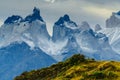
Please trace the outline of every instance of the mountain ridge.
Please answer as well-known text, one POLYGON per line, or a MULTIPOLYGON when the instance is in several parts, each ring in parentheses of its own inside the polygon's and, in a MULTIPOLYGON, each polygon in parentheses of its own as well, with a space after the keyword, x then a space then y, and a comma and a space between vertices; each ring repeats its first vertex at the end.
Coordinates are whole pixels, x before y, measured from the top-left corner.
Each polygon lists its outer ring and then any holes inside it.
MULTIPOLYGON (((43 19, 40 15, 40 9, 39 9, 35 7, 34 6, 33 13, 27 16, 23 21, 19 22, 19 17, 21 20, 21 17, 16 16, 18 18, 15 18, 15 24, 12 22, 14 22, 14 18, 11 20, 12 24, 4 24, 0 29, 0 38, 4 40, 0 40, 1 45, 0 46, 0 47, 9 45, 9 44, 14 42, 16 41, 20 42, 24 42, 28 44, 31 48, 38 47, 44 52, 51 56, 55 59, 58 59, 54 56, 61 56, 61 60, 63 60, 65 56, 66 55, 61 55, 67 52, 69 52, 68 55, 68 56, 70 55, 73 56, 69 53, 71 53, 70 49, 69 45, 67 45, 69 41, 70 44, 71 42, 73 46, 78 46, 78 48, 74 48, 75 51, 72 52, 79 53, 81 52, 83 53, 87 56, 100 60, 104 59, 109 60, 113 59, 118 60, 120 60, 119 55, 113 50, 112 49, 109 43, 109 39, 108 38, 105 34, 97 32, 94 31, 86 21, 82 22, 81 25, 79 25, 70 19, 69 15, 65 14, 64 16, 59 18, 55 23, 53 27, 53 33, 52 38, 49 34, 46 28, 46 24, 43 19), (70 41, 70 37, 75 38, 75 40, 73 44, 72 39, 70 41), (99 53, 99 58, 96 58, 95 55, 98 55, 99 53), (109 56, 105 58, 104 55, 105 55, 108 54, 109 56), (18 20, 18 23, 20 24, 17 24, 16 20, 18 20), (106 53, 104 54, 101 53, 106 53), (74 44, 75 43, 77 44, 74 44), (65 48, 67 49, 64 49, 65 48)), ((10 21, 9 18, 5 21, 10 21)), ((73 54, 75 53, 72 53, 73 54)))

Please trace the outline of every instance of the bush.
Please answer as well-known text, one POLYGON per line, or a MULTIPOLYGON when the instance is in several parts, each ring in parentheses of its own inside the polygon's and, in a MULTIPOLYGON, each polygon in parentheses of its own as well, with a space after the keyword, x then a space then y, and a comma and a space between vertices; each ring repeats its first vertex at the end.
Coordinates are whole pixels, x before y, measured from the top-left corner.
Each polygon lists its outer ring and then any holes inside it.
POLYGON ((67 60, 71 66, 74 65, 76 65, 82 62, 85 62, 86 60, 84 55, 78 54, 76 54, 71 57, 72 58, 67 59, 67 60))

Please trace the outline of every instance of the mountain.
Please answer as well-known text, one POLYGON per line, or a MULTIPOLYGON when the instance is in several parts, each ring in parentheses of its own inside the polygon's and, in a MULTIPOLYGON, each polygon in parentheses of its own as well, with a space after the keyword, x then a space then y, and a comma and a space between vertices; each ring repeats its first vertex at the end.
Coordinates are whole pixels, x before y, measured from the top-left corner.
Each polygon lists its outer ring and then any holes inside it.
POLYGON ((87 59, 82 55, 78 54, 76 55, 75 55, 63 62, 60 62, 51 66, 50 67, 37 70, 33 70, 29 72, 25 72, 21 74, 22 75, 16 77, 14 80, 119 80, 120 78, 120 71, 119 73, 120 67, 117 65, 120 65, 120 62, 108 61, 95 61, 92 59, 87 59))
POLYGON ((57 41, 61 41, 61 40, 63 41, 71 34, 75 32, 71 29, 76 29, 77 28, 77 24, 75 22, 71 21, 68 15, 66 14, 62 17, 60 17, 58 21, 56 21, 53 27, 53 34, 52 39, 55 43, 57 41))
POLYGON ((108 19, 106 21, 106 27, 109 28, 116 27, 120 27, 120 11, 116 13, 112 13, 112 16, 108 19))
POLYGON ((106 20, 106 28, 105 28, 99 31, 105 34, 109 37, 109 41, 112 48, 112 49, 118 53, 120 53, 120 47, 119 49, 120 45, 120 11, 118 12, 115 13, 115 11, 111 16, 111 17, 106 20))
POLYGON ((29 71, 35 69, 37 69, 49 66, 54 63, 56 63, 56 62, 53 58, 42 51, 41 49, 37 48, 37 47, 32 50, 31 48, 30 50, 30 45, 29 47, 26 43, 22 42, 20 43, 17 42, 13 43, 6 47, 0 49, 0 66, 1 64, 0 69, 0 79, 3 80, 12 80, 15 76, 19 75, 23 72, 25 71, 29 71))
MULTIPOLYGON (((35 7, 33 10, 33 13, 29 15, 23 19, 22 17, 13 15, 14 16, 8 17, 8 18, 4 23, 0 29, 0 47, 4 47, 7 46, 13 42, 24 42, 28 44, 31 48, 31 49, 35 47, 39 47, 42 51, 51 56, 58 61, 61 61, 66 59, 76 53, 82 53, 89 57, 96 58, 94 59, 101 60, 120 60, 119 55, 114 51, 112 49, 109 43, 109 39, 107 38, 105 34, 94 32, 88 23, 84 21, 79 25, 70 19, 69 15, 67 14, 66 14, 62 17, 59 18, 55 23, 53 27, 53 33, 52 38, 49 34, 46 28, 46 24, 43 19, 40 15, 40 11, 39 9, 35 7), (107 57, 104 56, 106 55, 107 57)), ((98 24, 97 27, 100 27, 98 24)))
POLYGON ((50 38, 50 34, 49 36, 48 32, 46 28, 46 25, 41 16, 40 15, 40 10, 35 7, 33 10, 33 13, 29 15, 24 19, 19 16, 15 15, 17 16, 14 15, 10 17, 9 17, 5 20, 4 25, 3 24, 0 28, 0 47, 6 46, 13 42, 18 41, 23 41, 27 43, 28 43, 29 47, 30 45, 31 47, 32 48, 36 46, 38 47, 38 46, 42 48, 46 45, 48 45, 43 42, 44 40, 47 43, 50 38), (41 46, 38 45, 41 44, 41 46))
MULTIPOLYGON (((0 76, 0 80, 8 80, 14 78, 12 77, 18 75, 23 71, 28 71, 32 69, 36 69, 49 66, 50 65, 57 62, 66 60, 68 58, 77 53, 81 53, 88 57, 93 58, 96 60, 115 60, 120 61, 120 54, 117 53, 113 48, 109 42, 109 38, 104 34, 103 33, 98 31, 94 31, 86 21, 83 22, 79 25, 75 22, 71 20, 68 14, 66 14, 62 17, 59 18, 55 23, 53 27, 53 34, 54 35, 50 36, 46 28, 46 23, 40 14, 40 10, 36 7, 33 9, 33 13, 28 15, 24 18, 18 15, 11 15, 13 16, 7 18, 4 23, 0 28, 0 59, 1 63, 0 72, 1 70, 0 75, 6 75, 4 76, 0 76)), ((101 28, 98 24, 96 28, 101 28)), ((117 37, 113 38, 116 39, 116 38, 117 37)), ((118 45, 120 44, 115 44, 118 45)))
MULTIPOLYGON (((12 16, 7 18, 2 26, 1 28, 0 26, 0 48, 5 47, 14 42, 23 42, 27 43, 30 47, 32 49, 35 47, 37 47, 41 49, 42 51, 51 56, 58 61, 61 61, 66 59, 76 53, 82 53, 89 57, 96 58, 94 59, 101 60, 120 60, 120 58, 118 54, 114 51, 112 49, 109 43, 109 39, 104 34, 100 33, 94 32, 88 23, 84 21, 79 25, 70 19, 69 15, 67 14, 66 14, 62 17, 59 18, 55 23, 53 27, 53 34, 54 35, 50 36, 46 28, 46 24, 40 14, 40 10, 39 9, 35 7, 33 10, 33 13, 23 18, 21 16, 15 15, 12 16), (107 57, 104 56, 106 55, 107 57)), ((98 25, 97 25, 97 26, 101 27, 98 25)))
POLYGON ((35 7, 33 10, 33 13, 29 15, 24 19, 21 17, 17 15, 13 15, 13 16, 7 18, 4 23, 0 28, 0 64, 0 80, 12 80, 13 78, 14 77, 20 74, 24 71, 28 71, 34 69, 36 69, 49 66, 54 63, 56 63, 56 60, 55 60, 50 56, 43 51, 44 46, 47 46, 47 42, 49 41, 50 37, 47 31, 45 22, 44 21, 40 15, 40 10, 35 7))
MULTIPOLYGON (((76 23, 71 20, 69 16, 70 15, 65 14, 64 16, 59 18, 58 21, 56 21, 53 27, 53 31, 52 40, 54 45, 55 43, 57 48, 58 47, 59 48, 56 53, 57 54, 53 54, 52 56, 59 61, 63 60, 64 58, 64 56, 62 54, 66 53, 66 49, 67 51, 71 49, 68 48, 74 45, 73 41, 72 43, 71 41, 73 37, 75 39, 74 35, 75 33, 79 33, 79 28, 76 23)), ((72 47, 76 50, 75 53, 77 51, 78 53, 77 47, 80 47, 78 46, 76 47, 72 47)), ((76 41, 75 42, 76 44, 76 41)))
POLYGON ((60 49, 58 54, 51 55, 55 58, 53 59, 56 59, 58 61, 64 60, 76 53, 82 53, 86 56, 93 58, 97 60, 118 60, 120 59, 119 57, 120 55, 118 54, 113 50, 112 49, 109 43, 109 39, 108 38, 105 34, 101 33, 94 32, 91 28, 88 23, 84 21, 84 22, 81 23, 81 25, 77 25, 76 23, 72 21, 68 15, 64 15, 64 16, 59 18, 59 19, 55 24, 53 28, 53 34, 52 38, 53 42, 57 44, 59 43, 58 48, 59 46, 60 44, 65 46, 59 48, 60 49))
POLYGON ((98 24, 95 25, 95 30, 96 32, 101 30, 102 29, 100 25, 98 24))

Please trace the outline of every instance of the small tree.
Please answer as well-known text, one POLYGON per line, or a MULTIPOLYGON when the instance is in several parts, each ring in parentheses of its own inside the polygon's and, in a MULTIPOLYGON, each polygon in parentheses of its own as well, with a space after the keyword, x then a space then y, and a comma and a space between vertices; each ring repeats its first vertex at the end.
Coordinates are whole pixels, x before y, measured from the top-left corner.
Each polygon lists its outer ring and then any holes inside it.
POLYGON ((80 63, 86 61, 85 56, 80 54, 76 54, 74 55, 69 59, 68 59, 70 63, 70 65, 75 65, 80 63))

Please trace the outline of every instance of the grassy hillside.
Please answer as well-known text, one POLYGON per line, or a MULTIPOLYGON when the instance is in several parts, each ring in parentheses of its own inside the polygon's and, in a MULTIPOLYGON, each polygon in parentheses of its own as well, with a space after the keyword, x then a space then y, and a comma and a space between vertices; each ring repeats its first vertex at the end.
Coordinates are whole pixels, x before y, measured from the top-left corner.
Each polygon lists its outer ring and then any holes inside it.
POLYGON ((55 64, 47 68, 45 68, 38 70, 34 70, 30 72, 25 72, 21 74, 22 75, 16 77, 14 80, 120 80, 120 62, 110 61, 95 61, 92 59, 84 59, 86 58, 82 55, 79 54, 75 55, 63 62, 59 62, 58 64, 55 64))

